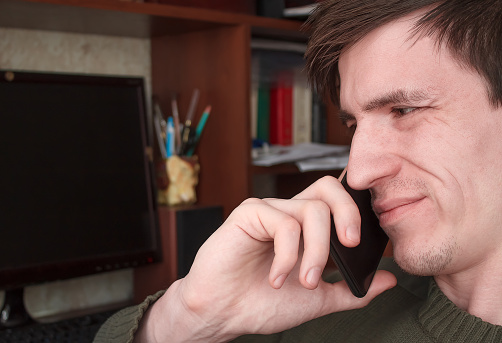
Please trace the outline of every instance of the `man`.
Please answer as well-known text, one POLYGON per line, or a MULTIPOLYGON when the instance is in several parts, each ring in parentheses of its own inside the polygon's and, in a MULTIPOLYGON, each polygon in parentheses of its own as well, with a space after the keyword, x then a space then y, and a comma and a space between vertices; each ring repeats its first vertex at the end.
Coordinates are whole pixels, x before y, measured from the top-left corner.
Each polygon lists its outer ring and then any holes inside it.
POLYGON ((502 0, 395 1, 329 0, 321 4, 310 21, 313 31, 306 57, 311 78, 318 89, 339 98, 341 118, 354 132, 347 173, 349 185, 356 189, 371 189, 374 211, 393 244, 395 261, 406 272, 424 277, 405 276, 397 287, 395 276, 386 271, 378 271, 367 296, 361 299, 353 297, 344 282, 327 283, 320 279, 329 253, 329 213, 333 213, 340 241, 348 247, 359 244, 359 217, 357 209, 338 181, 328 177, 321 179, 291 200, 251 199, 241 204, 201 249, 188 276, 174 283, 165 293, 154 296, 139 307, 123 311, 103 327, 97 339, 123 341, 133 338, 141 342, 207 342, 228 341, 246 334, 266 334, 240 337, 236 341, 265 342, 438 342, 489 342, 502 340, 502 299, 499 292, 502 276, 502 173, 502 53, 502 0), (429 293, 419 291, 425 284, 429 293))

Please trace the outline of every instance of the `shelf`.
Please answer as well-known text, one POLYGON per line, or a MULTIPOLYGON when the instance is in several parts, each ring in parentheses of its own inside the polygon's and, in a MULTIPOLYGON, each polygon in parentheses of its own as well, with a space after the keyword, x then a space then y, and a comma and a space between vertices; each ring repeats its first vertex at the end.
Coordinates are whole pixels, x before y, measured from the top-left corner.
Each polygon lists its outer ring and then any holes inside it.
MULTIPOLYGON (((169 100, 174 90, 179 95, 178 102, 181 112, 185 113, 194 88, 200 89, 200 105, 211 104, 213 109, 211 117, 206 126, 198 151, 201 167, 199 183, 197 187, 198 204, 204 206, 223 205, 225 217, 245 199, 252 195, 254 176, 280 179, 277 183, 282 194, 288 195, 300 187, 306 186, 322 173, 300 173, 294 164, 263 168, 251 166, 250 153, 251 147, 250 128, 251 38, 258 37, 281 40, 289 42, 307 42, 306 33, 301 31, 302 22, 292 20, 271 18, 190 7, 116 0, 0 0, 0 27, 77 33, 149 39, 151 48, 151 92, 158 96, 161 108, 170 108, 169 100)), ((337 141, 336 127, 328 130, 328 144, 345 144, 337 141)), ((328 129, 336 116, 328 117, 328 129)))
POLYGON ((258 36, 275 37, 296 41, 305 40, 305 35, 300 32, 301 23, 291 20, 268 18, 203 9, 197 9, 186 7, 152 3, 139 3, 126 1, 112 0, 2 0, 0 4, 0 27, 6 27, 69 32, 145 38, 191 32, 232 25, 246 25, 250 27, 253 34, 258 36))
POLYGON ((300 173, 298 169, 294 163, 282 163, 284 164, 280 164, 272 166, 267 167, 259 166, 252 166, 251 169, 252 174, 296 174, 300 173))
POLYGON ((314 171, 300 172, 297 166, 293 163, 284 163, 280 164, 267 167, 259 166, 252 166, 251 169, 252 174, 263 174, 278 175, 297 174, 301 174, 305 175, 311 173, 324 173, 328 174, 336 172, 341 172, 342 169, 336 168, 337 169, 332 169, 320 171, 314 171))

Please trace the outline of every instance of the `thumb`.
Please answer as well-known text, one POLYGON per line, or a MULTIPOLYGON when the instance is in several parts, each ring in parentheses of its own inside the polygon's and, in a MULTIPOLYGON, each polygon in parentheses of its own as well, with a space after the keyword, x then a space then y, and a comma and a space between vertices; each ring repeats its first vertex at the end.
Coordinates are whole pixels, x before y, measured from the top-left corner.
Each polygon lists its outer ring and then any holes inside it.
POLYGON ((327 307, 325 310, 329 313, 361 308, 367 305, 376 297, 387 290, 397 285, 397 279, 393 274, 387 271, 380 270, 376 272, 367 294, 362 298, 355 297, 350 290, 345 281, 341 281, 331 285, 329 285, 327 299, 331 299, 325 302, 327 307))
POLYGON ((395 276, 390 272, 382 270, 376 272, 367 294, 360 300, 366 300, 368 303, 377 296, 387 290, 396 286, 397 280, 395 276))

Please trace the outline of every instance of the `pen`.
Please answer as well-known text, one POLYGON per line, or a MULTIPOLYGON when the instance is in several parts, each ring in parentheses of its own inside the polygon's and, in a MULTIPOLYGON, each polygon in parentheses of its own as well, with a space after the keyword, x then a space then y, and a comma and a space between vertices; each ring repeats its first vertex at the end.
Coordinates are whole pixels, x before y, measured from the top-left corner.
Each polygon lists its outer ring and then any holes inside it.
POLYGON ((174 127, 173 118, 169 117, 167 122, 166 143, 166 154, 167 158, 173 156, 174 152, 174 127))
POLYGON ((160 151, 163 158, 167 158, 166 149, 166 147, 164 143, 163 131, 161 125, 161 119, 159 114, 157 110, 155 110, 154 116, 153 121, 154 119, 154 124, 160 151))
POLYGON ((199 95, 199 91, 198 89, 194 89, 191 100, 185 123, 182 134, 182 142, 181 155, 187 148, 187 146, 190 134, 191 127, 193 115, 197 104, 199 95))
POLYGON ((181 154, 181 149, 182 145, 181 136, 180 125, 178 108, 177 101, 175 95, 173 95, 171 103, 174 121, 174 129, 176 145, 176 149, 175 149, 178 154, 181 154))
POLYGON ((199 94, 200 93, 198 89, 196 88, 193 93, 192 96, 188 112, 187 111, 187 115, 186 120, 192 121, 193 116, 198 102, 199 94))
POLYGON ((206 106, 206 107, 196 128, 195 135, 193 142, 191 142, 191 146, 186 154, 186 156, 192 156, 197 146, 199 140, 208 118, 211 111, 211 107, 210 105, 206 106))

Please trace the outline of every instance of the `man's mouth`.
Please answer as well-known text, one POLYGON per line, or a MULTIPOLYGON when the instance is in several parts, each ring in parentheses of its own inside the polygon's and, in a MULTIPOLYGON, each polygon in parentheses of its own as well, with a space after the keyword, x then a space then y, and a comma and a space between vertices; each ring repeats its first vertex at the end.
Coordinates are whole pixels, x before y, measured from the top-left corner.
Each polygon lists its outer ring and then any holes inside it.
POLYGON ((381 226, 385 226, 394 223, 410 213, 412 211, 416 209, 425 197, 426 196, 416 196, 412 197, 400 197, 378 200, 373 203, 373 208, 379 219, 381 226))

